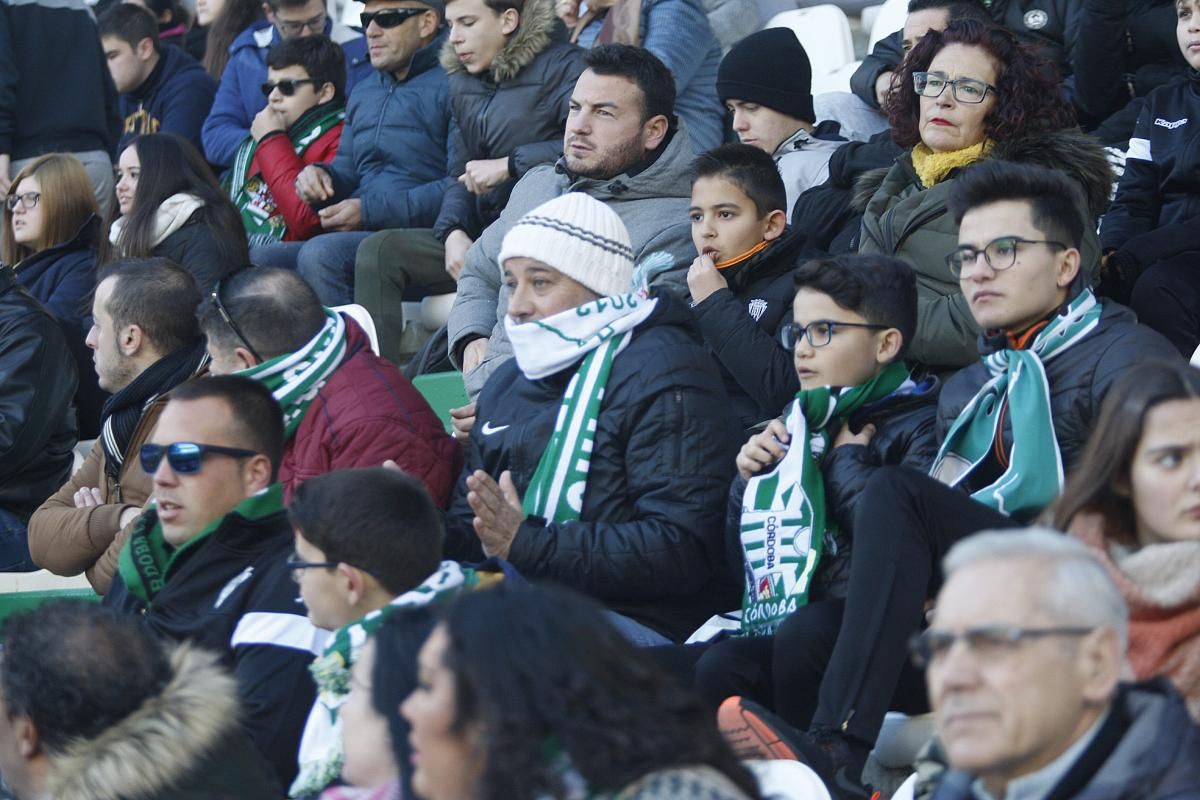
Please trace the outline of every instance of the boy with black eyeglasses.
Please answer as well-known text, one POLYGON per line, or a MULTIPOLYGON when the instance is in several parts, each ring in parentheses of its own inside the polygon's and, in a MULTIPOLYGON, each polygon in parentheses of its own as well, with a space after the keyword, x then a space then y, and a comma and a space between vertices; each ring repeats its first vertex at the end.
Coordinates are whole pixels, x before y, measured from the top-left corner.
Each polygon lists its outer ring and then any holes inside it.
POLYGON ((254 118, 249 135, 238 149, 225 182, 234 204, 238 207, 251 247, 283 241, 304 241, 321 232, 321 222, 316 211, 296 194, 295 179, 307 165, 333 160, 339 146, 345 118, 345 71, 343 49, 322 35, 285 40, 271 49, 268 59, 268 80, 261 86, 268 103, 254 118))

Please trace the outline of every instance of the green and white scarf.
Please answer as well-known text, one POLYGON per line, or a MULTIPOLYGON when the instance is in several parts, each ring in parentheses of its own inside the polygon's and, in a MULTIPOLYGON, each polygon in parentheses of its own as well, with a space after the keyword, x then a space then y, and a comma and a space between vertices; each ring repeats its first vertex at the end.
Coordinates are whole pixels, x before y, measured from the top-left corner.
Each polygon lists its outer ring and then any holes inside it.
MULTIPOLYGON (((249 173, 260 143, 252 137, 247 137, 236 152, 233 164, 224 182, 225 189, 239 211, 251 247, 282 241, 287 232, 286 221, 270 191, 269 184, 261 172, 249 173)), ((345 120, 345 105, 329 103, 317 106, 307 112, 288 129, 287 134, 297 155, 303 156, 311 144, 345 120)))
POLYGON ((526 514, 543 518, 550 522, 563 522, 580 519, 594 439, 606 384, 615 358, 630 342, 635 327, 647 319, 659 301, 631 293, 626 295, 608 296, 530 323, 516 324, 507 316, 505 323, 518 366, 529 380, 539 380, 562 371, 583 358, 564 395, 554 431, 525 493, 523 503, 526 514))
POLYGON ((893 393, 912 382, 903 363, 894 362, 865 384, 838 389, 829 386, 800 391, 785 412, 785 424, 790 435, 788 452, 772 470, 750 478, 744 492, 740 531, 747 581, 741 617, 742 635, 772 635, 784 618, 806 603, 811 580, 820 558, 831 522, 827 519, 824 483, 820 462, 830 445, 835 421, 845 421, 854 412, 893 393))
POLYGON ((995 482, 971 494, 975 500, 1023 522, 1037 515, 1060 493, 1063 483, 1063 464, 1053 425, 1049 387, 1044 365, 1090 334, 1099 323, 1103 307, 1089 289, 1082 292, 1038 334, 1028 350, 1004 349, 988 355, 983 360, 992 376, 955 420, 948 431, 930 472, 934 478, 955 487, 988 457, 1005 416, 1012 426, 1012 441, 1007 469, 995 482))
POLYGON ((130 593, 149 605, 168 579, 172 567, 183 554, 194 549, 206 539, 232 514, 250 520, 258 520, 284 511, 282 485, 277 483, 243 500, 228 514, 219 518, 179 547, 172 547, 165 539, 153 499, 146 512, 139 518, 118 558, 118 571, 130 593))
POLYGON ((350 693, 350 669, 357 660, 363 646, 388 617, 398 609, 412 608, 443 600, 475 585, 480 578, 476 572, 451 561, 443 561, 437 570, 417 587, 394 598, 388 605, 338 629, 322 655, 308 667, 314 678, 318 693, 304 730, 299 751, 299 772, 289 791, 290 797, 301 797, 319 792, 340 776, 344 759, 339 711, 350 693))
POLYGON ((324 384, 341 363, 347 349, 347 338, 345 322, 341 315, 329 308, 325 308, 326 324, 312 339, 296 352, 282 355, 236 373, 263 383, 271 392, 282 408, 284 416, 285 438, 290 439, 302 421, 310 403, 324 384))

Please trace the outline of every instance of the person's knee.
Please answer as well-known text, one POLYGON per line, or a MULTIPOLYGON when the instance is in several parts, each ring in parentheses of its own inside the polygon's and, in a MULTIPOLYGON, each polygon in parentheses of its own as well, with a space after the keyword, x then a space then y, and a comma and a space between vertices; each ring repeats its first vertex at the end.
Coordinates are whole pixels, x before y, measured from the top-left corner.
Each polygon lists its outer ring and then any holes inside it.
POLYGON ((379 274, 383 265, 387 260, 386 255, 391 250, 390 243, 393 232, 389 231, 380 231, 365 238, 358 246, 355 257, 355 268, 356 280, 369 278, 379 274))

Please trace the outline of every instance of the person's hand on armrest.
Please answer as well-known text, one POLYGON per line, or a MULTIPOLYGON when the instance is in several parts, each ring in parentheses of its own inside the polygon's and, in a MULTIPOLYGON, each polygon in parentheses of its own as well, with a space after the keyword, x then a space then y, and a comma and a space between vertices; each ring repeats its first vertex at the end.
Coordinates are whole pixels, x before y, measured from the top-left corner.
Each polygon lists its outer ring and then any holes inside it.
POLYGON ((325 202, 334 196, 334 187, 331 175, 322 167, 314 165, 308 165, 296 178, 295 187, 297 194, 301 199, 310 204, 325 202))
POLYGON ((457 282, 465 263, 466 254, 474 242, 462 229, 455 229, 448 234, 445 241, 445 268, 448 274, 457 282))

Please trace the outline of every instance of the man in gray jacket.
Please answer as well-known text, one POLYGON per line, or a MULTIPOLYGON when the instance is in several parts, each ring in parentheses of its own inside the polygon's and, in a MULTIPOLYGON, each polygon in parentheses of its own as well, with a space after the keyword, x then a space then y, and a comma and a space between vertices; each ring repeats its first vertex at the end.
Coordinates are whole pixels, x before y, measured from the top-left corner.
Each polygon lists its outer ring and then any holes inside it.
POLYGON ((646 255, 660 250, 671 254, 676 266, 657 281, 686 296, 686 268, 695 256, 689 221, 691 151, 685 130, 674 122, 674 80, 662 61, 642 48, 612 44, 588 51, 587 66, 572 92, 564 138, 564 156, 555 164, 533 168, 517 183, 502 216, 487 228, 468 252, 448 325, 450 358, 463 369, 468 395, 475 397, 495 368, 513 355, 502 325, 508 299, 497 258, 504 235, 526 212, 568 191, 582 191, 610 206, 627 226, 638 262, 646 255))

